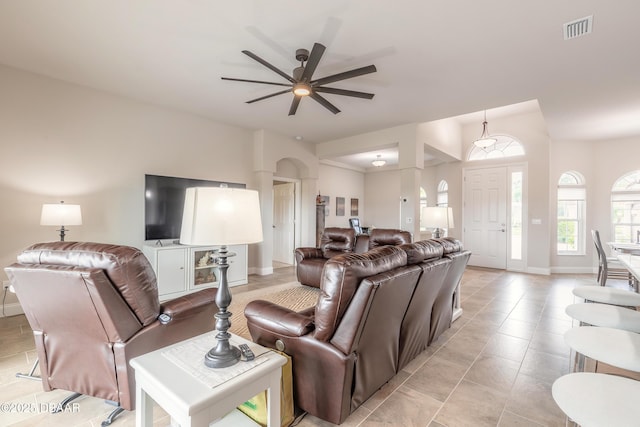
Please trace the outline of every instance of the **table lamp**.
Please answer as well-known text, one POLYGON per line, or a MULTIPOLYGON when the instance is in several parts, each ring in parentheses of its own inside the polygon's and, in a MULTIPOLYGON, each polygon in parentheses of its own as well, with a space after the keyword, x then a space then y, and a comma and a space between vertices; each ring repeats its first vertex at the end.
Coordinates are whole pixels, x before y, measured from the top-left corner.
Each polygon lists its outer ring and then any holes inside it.
POLYGON ((441 237, 440 229, 445 229, 454 228, 454 225, 452 208, 448 207, 424 207, 422 213, 422 220, 425 227, 434 228, 433 237, 437 239, 441 237))
POLYGON ((82 225, 81 205, 71 204, 65 204, 63 200, 58 204, 43 204, 41 214, 40 225, 49 226, 53 225, 62 227, 58 230, 60 233, 60 241, 64 241, 66 231, 65 226, 74 225, 82 225))
POLYGON ((193 187, 186 190, 180 240, 180 244, 195 245, 219 245, 217 265, 219 272, 219 284, 215 301, 219 309, 216 315, 217 344, 205 355, 204 364, 211 368, 222 368, 234 365, 240 360, 240 350, 229 343, 230 335, 227 331, 231 325, 230 319, 231 313, 227 311, 232 299, 227 280, 227 258, 236 254, 227 251, 227 245, 246 244, 261 242, 263 238, 258 191, 223 187, 193 187))

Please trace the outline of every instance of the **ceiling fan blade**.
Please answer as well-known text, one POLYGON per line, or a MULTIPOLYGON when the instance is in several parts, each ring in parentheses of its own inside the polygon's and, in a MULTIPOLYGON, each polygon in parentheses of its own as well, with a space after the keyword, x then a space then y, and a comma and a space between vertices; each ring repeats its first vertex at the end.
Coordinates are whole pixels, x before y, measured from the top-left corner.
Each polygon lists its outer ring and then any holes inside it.
POLYGON ((245 82, 256 83, 272 85, 285 86, 292 86, 289 84, 281 83, 271 82, 256 80, 243 79, 233 78, 221 77, 222 80, 236 81, 241 82, 245 82))
POLYGON ((303 73, 301 77, 301 81, 308 82, 310 81, 312 76, 316 69, 325 50, 326 49, 324 45, 315 42, 309 57, 305 65, 303 73))
POLYGON ((291 89, 286 89, 288 90, 285 90, 274 93, 261 97, 248 101, 245 102, 248 104, 252 103, 262 100, 275 96, 289 92, 291 92, 291 89))
POLYGON ((309 96, 329 110, 333 113, 336 114, 340 112, 340 110, 320 95, 319 94, 312 91, 310 95, 309 96))
POLYGON ((344 72, 321 78, 310 82, 315 86, 320 86, 326 84, 359 76, 375 72, 377 71, 374 65, 363 67, 344 72))
POLYGON ((296 112, 302 97, 300 96, 294 96, 291 105, 288 115, 291 116, 291 115, 295 115, 296 112))
POLYGON ((317 92, 329 93, 332 94, 348 96, 362 98, 367 99, 371 99, 376 95, 369 93, 348 90, 335 88, 325 87, 314 87, 313 90, 317 92))
POLYGON ((296 82, 293 78, 282 71, 261 58, 251 52, 247 50, 243 50, 242 52, 256 61, 275 72, 284 78, 293 83, 297 83, 296 82))

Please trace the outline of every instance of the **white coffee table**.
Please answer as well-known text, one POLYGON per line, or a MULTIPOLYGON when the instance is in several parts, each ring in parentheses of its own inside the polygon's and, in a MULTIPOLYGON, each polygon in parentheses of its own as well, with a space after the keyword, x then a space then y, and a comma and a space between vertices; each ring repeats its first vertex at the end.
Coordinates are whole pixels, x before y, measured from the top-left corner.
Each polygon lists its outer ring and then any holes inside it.
POLYGON ((232 367, 217 369, 205 368, 203 360, 206 351, 193 351, 194 346, 214 347, 216 331, 214 331, 132 359, 129 364, 135 369, 136 389, 136 426, 141 427, 151 427, 153 423, 153 400, 172 417, 172 422, 178 423, 182 427, 204 427, 221 418, 249 399, 267 389, 268 413, 268 427, 280 427, 280 394, 281 368, 286 362, 286 358, 265 348, 232 334, 231 344, 248 343, 256 356, 255 362, 240 362, 232 367), (238 370, 247 369, 228 378, 231 369, 238 370))

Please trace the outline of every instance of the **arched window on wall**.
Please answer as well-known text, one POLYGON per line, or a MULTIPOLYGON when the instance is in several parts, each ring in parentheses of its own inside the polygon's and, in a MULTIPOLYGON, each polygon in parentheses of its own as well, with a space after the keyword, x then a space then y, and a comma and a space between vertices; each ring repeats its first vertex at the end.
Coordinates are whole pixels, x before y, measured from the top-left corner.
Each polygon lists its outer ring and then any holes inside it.
POLYGON ((437 191, 437 195, 436 206, 441 207, 448 207, 448 184, 445 180, 441 180, 438 185, 437 191))
POLYGON ((423 187, 420 187, 419 211, 420 215, 420 230, 425 232, 426 228, 423 224, 423 221, 422 216, 423 208, 427 206, 427 194, 423 187))
POLYGON ((525 150, 521 143, 512 137, 507 135, 496 135, 492 134, 491 136, 497 140, 495 144, 486 148, 481 148, 474 145, 470 151, 467 160, 472 161, 476 160, 495 159, 525 155, 525 150))
POLYGON ((567 171, 561 175, 558 181, 557 196, 557 255, 584 255, 586 246, 586 225, 585 221, 586 211, 586 191, 584 177, 579 173, 575 171, 567 171))
POLYGON ((614 242, 634 242, 638 240, 638 233, 640 230, 640 170, 628 173, 617 180, 612 187, 611 198, 611 215, 614 242))

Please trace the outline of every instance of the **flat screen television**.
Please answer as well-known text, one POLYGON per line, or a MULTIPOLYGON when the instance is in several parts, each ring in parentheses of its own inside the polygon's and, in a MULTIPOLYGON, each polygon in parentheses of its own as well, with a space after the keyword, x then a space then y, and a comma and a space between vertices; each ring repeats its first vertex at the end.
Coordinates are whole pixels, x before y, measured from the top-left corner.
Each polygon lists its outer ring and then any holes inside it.
POLYGON ((186 189, 190 187, 219 187, 223 185, 236 188, 246 188, 245 184, 165 176, 145 174, 145 240, 179 239, 180 235, 186 189))

